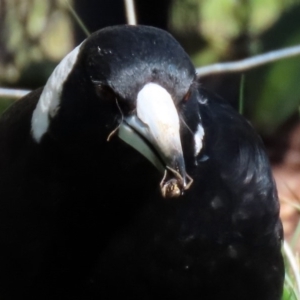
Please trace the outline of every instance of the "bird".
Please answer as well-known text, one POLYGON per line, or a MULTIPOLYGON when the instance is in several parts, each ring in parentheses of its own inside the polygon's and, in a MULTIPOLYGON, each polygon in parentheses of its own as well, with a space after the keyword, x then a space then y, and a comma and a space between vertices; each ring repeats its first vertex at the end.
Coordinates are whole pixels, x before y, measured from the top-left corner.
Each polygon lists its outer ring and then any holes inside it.
POLYGON ((118 25, 101 29, 91 35, 65 57, 55 69, 44 86, 23 97, 4 112, 0 120, 0 299, 112 299, 118 297, 133 299, 233 299, 280 300, 283 288, 284 268, 281 247, 283 236, 277 192, 267 155, 261 140, 249 122, 225 100, 202 87, 189 56, 177 41, 166 31, 145 25, 118 25))

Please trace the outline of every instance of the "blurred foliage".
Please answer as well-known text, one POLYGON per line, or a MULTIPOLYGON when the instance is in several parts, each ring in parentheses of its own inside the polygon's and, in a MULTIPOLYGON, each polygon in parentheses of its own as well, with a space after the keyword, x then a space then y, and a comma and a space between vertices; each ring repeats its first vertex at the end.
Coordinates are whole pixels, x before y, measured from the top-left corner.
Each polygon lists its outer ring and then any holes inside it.
POLYGON ((25 78, 25 84, 31 85, 29 81, 36 80, 38 83, 43 84, 52 70, 54 64, 73 48, 72 22, 64 0, 53 0, 49 1, 33 0, 0 0, 0 85, 7 85, 19 82, 23 74, 31 73, 29 79, 25 78))
POLYGON ((245 34, 249 36, 249 51, 252 55, 257 52, 257 47, 255 47, 256 37, 273 25, 280 17, 284 11, 293 7, 299 1, 275 0, 189 0, 183 1, 179 0, 175 0, 172 9, 170 21, 172 29, 179 35, 185 35, 187 31, 195 31, 205 42, 204 47, 193 56, 194 61, 197 66, 204 64, 213 63, 217 60, 230 56, 230 51, 233 41, 240 36, 245 34), (208 60, 206 51, 211 53, 211 58, 208 60))
POLYGON ((300 58, 297 58, 279 62, 273 65, 266 73, 264 80, 259 83, 262 87, 259 101, 256 101, 252 121, 266 134, 272 134, 275 129, 292 115, 295 114, 300 103, 300 86, 299 82, 300 76, 300 58))
MULTIPOLYGON (((200 66, 221 61, 232 61, 288 46, 300 44, 300 0, 188 0, 184 1, 174 0, 171 9, 170 28, 178 39, 182 42, 191 55, 192 59, 196 66, 200 66), (299 12, 291 15, 295 11, 299 12), (268 33, 272 31, 272 36, 268 33)), ((292 58, 275 63, 257 70, 251 71, 246 74, 246 91, 245 98, 246 116, 252 120, 261 133, 271 135, 289 118, 296 112, 300 102, 299 68, 300 58, 292 58)), ((234 86, 235 92, 231 93, 220 92, 230 98, 235 94, 236 100, 229 99, 234 103, 238 103, 238 86, 234 86)), ((225 89, 232 89, 233 84, 225 83, 225 89)), ((219 80, 213 77, 212 81, 219 80)), ((237 84, 241 80, 235 80, 237 84)))
MULTIPOLYGON (((300 87, 299 83, 300 71, 299 67, 300 63, 300 57, 296 57, 289 59, 283 60, 252 72, 256 76, 252 76, 251 85, 253 89, 259 84, 256 95, 256 100, 254 104, 251 118, 254 123, 260 128, 262 132, 269 135, 275 132, 277 128, 292 116, 296 116, 300 101, 300 87)), ((299 4, 284 12, 275 25, 262 35, 261 39, 265 49, 268 50, 299 44, 300 40, 300 6, 299 4)))

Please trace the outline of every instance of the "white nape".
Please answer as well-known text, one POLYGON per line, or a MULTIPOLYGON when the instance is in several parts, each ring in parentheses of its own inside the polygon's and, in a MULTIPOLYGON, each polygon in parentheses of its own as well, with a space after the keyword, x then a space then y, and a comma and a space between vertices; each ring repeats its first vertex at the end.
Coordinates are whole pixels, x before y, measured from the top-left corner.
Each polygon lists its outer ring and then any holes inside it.
POLYGON ((32 134, 35 141, 39 143, 43 135, 47 132, 49 125, 49 117, 53 117, 57 112, 59 108, 61 94, 64 83, 68 76, 72 70, 75 63, 76 63, 81 44, 79 45, 66 56, 63 59, 55 69, 49 78, 43 90, 37 105, 33 113, 31 122, 32 134))
POLYGON ((199 154, 203 146, 204 129, 203 128, 201 124, 198 124, 196 133, 194 135, 194 144, 195 142, 194 149, 194 153, 195 157, 199 154))

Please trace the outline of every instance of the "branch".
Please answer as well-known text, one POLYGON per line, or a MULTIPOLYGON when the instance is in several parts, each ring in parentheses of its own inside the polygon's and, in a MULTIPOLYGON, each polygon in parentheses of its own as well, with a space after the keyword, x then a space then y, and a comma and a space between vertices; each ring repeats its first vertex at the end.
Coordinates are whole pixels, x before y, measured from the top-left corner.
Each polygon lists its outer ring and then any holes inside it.
POLYGON ((127 24, 132 25, 137 25, 136 15, 135 10, 134 0, 124 0, 125 7, 126 13, 127 24))
MULTIPOLYGON (((219 63, 210 65, 203 67, 196 68, 197 76, 200 77, 215 74, 234 72, 239 72, 244 71, 266 64, 276 61, 300 55, 300 45, 298 46, 290 47, 279 50, 271 51, 264 54, 255 56, 242 60, 235 62, 219 63)), ((0 97, 13 98, 20 98, 30 92, 29 90, 20 90, 14 89, 0 88, 0 97)))
POLYGON ((13 89, 7 88, 1 88, 0 86, 0 97, 11 98, 20 98, 24 96, 30 92, 30 90, 13 89))
POLYGON ((91 33, 89 31, 79 16, 76 12, 71 5, 68 0, 65 0, 65 2, 69 9, 72 15, 79 26, 83 31, 87 37, 90 36, 91 33))
POLYGON ((300 55, 300 46, 295 46, 277 50, 271 51, 264 54, 253 56, 253 57, 238 61, 235 62, 219 63, 197 68, 196 71, 198 77, 216 74, 233 72, 237 72, 246 71, 253 68, 266 64, 283 59, 292 57, 300 55))

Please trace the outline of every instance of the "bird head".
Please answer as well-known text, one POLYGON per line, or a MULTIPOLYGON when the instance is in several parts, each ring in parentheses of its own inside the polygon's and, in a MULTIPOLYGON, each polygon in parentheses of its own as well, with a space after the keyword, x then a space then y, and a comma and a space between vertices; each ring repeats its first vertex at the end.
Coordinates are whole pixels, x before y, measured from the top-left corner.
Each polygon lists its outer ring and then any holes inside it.
MULTIPOLYGON (((101 113, 96 118, 103 119, 102 126, 109 131, 108 141, 115 132, 118 137, 145 156, 163 175, 161 183, 161 190, 164 197, 175 197, 181 195, 188 188, 192 181, 187 173, 182 145, 184 126, 194 135, 194 149, 199 152, 202 137, 197 126, 200 120, 197 108, 196 93, 195 69, 188 56, 179 44, 169 33, 156 28, 145 26, 130 26, 124 25, 105 28, 93 34, 64 58, 50 77, 42 93, 32 119, 32 131, 35 141, 39 143, 45 134, 51 132, 60 119, 71 119, 84 114, 94 118, 93 111, 97 111, 99 106, 101 113), (189 104, 189 114, 195 114, 191 125, 184 121, 185 109, 189 104), (114 121, 116 111, 118 116, 116 125, 114 121), (69 106, 73 107, 71 112, 69 106)), ((79 118, 74 126, 79 126, 79 118)))

